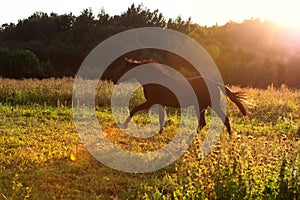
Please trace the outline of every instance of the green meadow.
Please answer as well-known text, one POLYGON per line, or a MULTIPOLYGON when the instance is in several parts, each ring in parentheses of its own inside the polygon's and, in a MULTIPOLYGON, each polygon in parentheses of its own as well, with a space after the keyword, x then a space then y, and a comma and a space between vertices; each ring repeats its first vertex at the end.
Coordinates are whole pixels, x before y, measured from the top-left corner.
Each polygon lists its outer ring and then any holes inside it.
MULTIPOLYGON (((300 199, 300 136, 297 132, 300 124, 300 91, 288 88, 284 86, 277 88, 270 86, 266 89, 261 89, 230 87, 233 91, 243 91, 248 99, 244 102, 249 113, 247 117, 243 117, 232 103, 228 101, 227 110, 234 134, 230 137, 224 128, 219 139, 213 147, 209 155, 205 157, 201 157, 201 148, 203 140, 207 132, 207 127, 198 132, 192 144, 185 154, 172 164, 157 171, 142 174, 121 172, 110 168, 97 161, 86 149, 76 131, 72 115, 72 91, 74 79, 70 78, 37 80, 31 79, 22 80, 0 79, 0 199, 152 199, 300 199)), ((148 141, 130 138, 119 128, 114 120, 110 107, 110 100, 114 84, 103 80, 99 85, 97 96, 97 115, 106 136, 121 148, 128 149, 139 152, 160 148, 172 138, 176 132, 180 118, 175 110, 170 110, 166 127, 163 134, 155 136, 148 141)), ((141 125, 149 123, 150 119, 147 112, 141 112, 133 118, 134 122, 141 125)), ((135 105, 143 100, 142 90, 137 90, 130 104, 135 105)), ((211 110, 206 113, 208 121, 211 110)))

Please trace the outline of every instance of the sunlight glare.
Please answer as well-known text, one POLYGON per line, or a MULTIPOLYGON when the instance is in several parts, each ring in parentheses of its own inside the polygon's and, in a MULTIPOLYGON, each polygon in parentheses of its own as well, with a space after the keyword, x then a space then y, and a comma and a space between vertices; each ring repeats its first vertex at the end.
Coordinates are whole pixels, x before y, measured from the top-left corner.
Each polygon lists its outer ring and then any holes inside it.
POLYGON ((269 20, 291 29, 299 29, 300 27, 300 13, 298 9, 299 5, 298 1, 292 0, 285 0, 287 1, 282 1, 279 3, 274 3, 276 2, 275 0, 273 4, 271 4, 268 11, 266 11, 266 15, 265 18, 269 20))

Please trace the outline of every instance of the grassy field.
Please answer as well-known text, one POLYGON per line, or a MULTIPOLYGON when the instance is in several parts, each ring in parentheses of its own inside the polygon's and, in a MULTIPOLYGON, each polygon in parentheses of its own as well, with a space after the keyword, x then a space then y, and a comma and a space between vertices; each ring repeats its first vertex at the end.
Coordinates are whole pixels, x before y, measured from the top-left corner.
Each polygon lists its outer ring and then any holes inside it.
MULTIPOLYGON (((173 164, 163 169, 151 173, 139 174, 131 174, 114 170, 102 164, 93 158, 87 151, 77 135, 73 121, 71 108, 72 90, 74 80, 70 78, 62 79, 32 80, 18 80, 0 79, 0 199, 300 199, 300 136, 297 132, 300 122, 300 91, 288 89, 284 86, 278 89, 270 87, 266 90, 232 87, 233 91, 240 90, 246 92, 248 100, 251 104, 246 104, 250 113, 248 117, 242 117, 231 103, 228 106, 228 113, 233 129, 233 134, 230 138, 225 129, 221 136, 209 155, 203 159, 200 155, 201 146, 206 129, 199 132, 189 150, 173 164)), ((150 148, 140 140, 132 140, 117 129, 109 107, 111 94, 112 84, 108 82, 102 82, 99 87, 98 98, 98 116, 108 137, 124 148, 131 142, 130 146, 136 147, 135 151, 144 151, 150 148)), ((172 114, 167 121, 168 125, 164 132, 163 136, 155 136, 151 147, 156 147, 173 135, 178 123, 178 117, 172 114)), ((138 123, 149 123, 148 113, 141 113, 132 120, 138 123)), ((136 95, 133 104, 143 100, 140 90, 136 95)))

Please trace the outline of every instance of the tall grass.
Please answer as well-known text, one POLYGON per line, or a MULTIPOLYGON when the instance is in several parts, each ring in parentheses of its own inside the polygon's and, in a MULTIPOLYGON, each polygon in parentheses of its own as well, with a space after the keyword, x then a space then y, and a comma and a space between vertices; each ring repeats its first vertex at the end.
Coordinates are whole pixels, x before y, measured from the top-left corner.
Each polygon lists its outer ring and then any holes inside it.
POLYGON ((17 80, 0 78, 0 102, 11 105, 27 105, 38 104, 43 105, 56 106, 60 104, 67 105, 71 105, 72 95, 72 90, 74 79, 70 78, 54 79, 55 78, 41 80, 31 79, 17 80))
MULTIPOLYGON (((11 105, 31 105, 35 104, 51 106, 59 106, 57 105, 72 106, 72 93, 74 82, 74 78, 65 77, 67 78, 56 79, 52 78, 39 80, 35 79, 28 79, 20 80, 8 79, 0 78, 0 102, 4 104, 11 105)), ((110 99, 113 87, 114 87, 113 83, 108 81, 100 81, 98 87, 96 99, 99 106, 106 106, 110 105, 110 99)))

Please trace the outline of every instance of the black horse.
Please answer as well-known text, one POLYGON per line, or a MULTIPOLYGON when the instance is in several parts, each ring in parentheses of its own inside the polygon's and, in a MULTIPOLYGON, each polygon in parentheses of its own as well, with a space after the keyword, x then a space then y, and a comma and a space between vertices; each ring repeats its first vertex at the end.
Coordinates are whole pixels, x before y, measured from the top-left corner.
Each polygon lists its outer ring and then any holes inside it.
MULTIPOLYGON (((146 60, 138 61, 130 59, 125 58, 125 63, 122 68, 122 72, 124 73, 130 70, 139 65, 146 64, 153 64, 155 72, 153 73, 158 73, 163 74, 164 78, 172 82, 176 87, 180 87, 183 85, 182 82, 187 80, 190 85, 194 91, 196 95, 198 102, 198 107, 195 108, 197 112, 198 124, 198 131, 206 125, 205 118, 205 111, 207 107, 212 105, 209 91, 210 93, 211 91, 219 101, 218 105, 214 105, 214 110, 221 119, 224 119, 224 124, 226 127, 229 134, 231 134, 231 129, 228 117, 221 108, 220 103, 220 95, 219 88, 221 87, 225 88, 225 92, 229 99, 235 103, 239 110, 243 115, 246 115, 246 111, 243 105, 240 101, 243 97, 242 93, 238 92, 234 93, 229 90, 228 87, 202 76, 198 76, 190 78, 186 78, 186 80, 176 79, 169 75, 165 73, 159 63, 153 60, 146 60), (208 89, 206 83, 209 83, 210 87, 213 86, 212 91, 208 89)), ((184 105, 180 105, 178 100, 173 92, 169 89, 159 84, 149 84, 143 85, 143 90, 146 101, 143 103, 133 108, 130 112, 130 114, 125 121, 123 125, 124 128, 127 128, 129 122, 135 113, 142 110, 147 109, 156 104, 176 108, 185 107, 190 106, 190 104, 184 105)), ((160 107, 159 111, 160 133, 163 129, 164 119, 164 114, 163 109, 164 108, 160 107)), ((142 82, 137 75, 137 77, 133 77, 142 82)))

